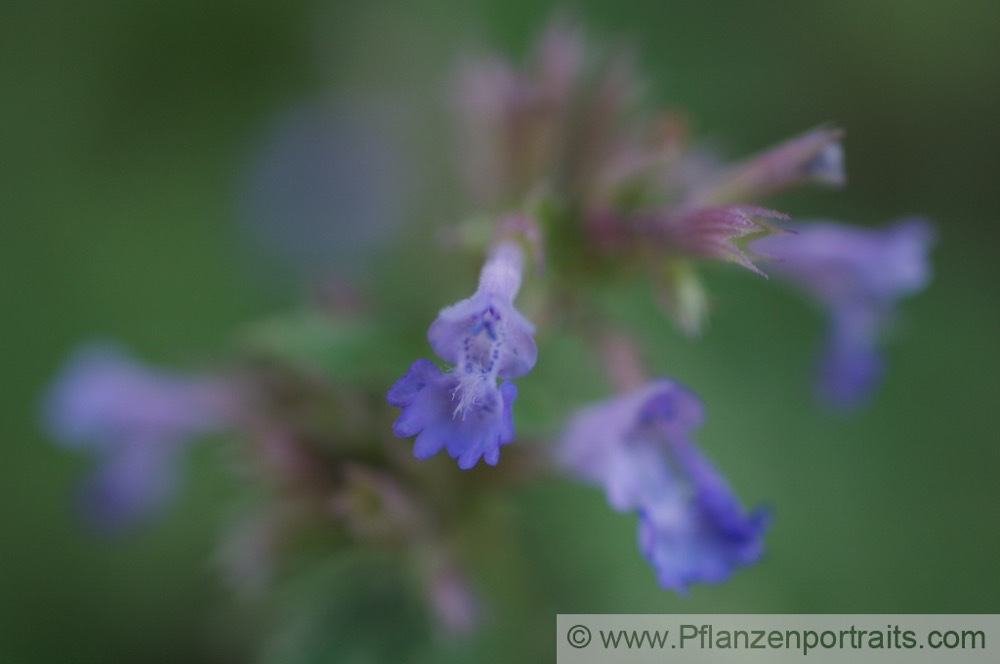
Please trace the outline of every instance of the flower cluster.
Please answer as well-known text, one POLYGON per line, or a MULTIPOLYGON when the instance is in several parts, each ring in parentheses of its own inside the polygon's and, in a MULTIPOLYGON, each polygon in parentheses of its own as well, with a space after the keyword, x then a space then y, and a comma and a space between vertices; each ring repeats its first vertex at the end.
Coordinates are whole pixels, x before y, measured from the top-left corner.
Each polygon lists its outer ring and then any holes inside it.
MULTIPOLYGON (((602 67, 589 68, 579 31, 557 25, 538 42, 535 71, 519 71, 498 57, 466 65, 459 82, 460 124, 467 129, 467 162, 475 192, 484 207, 510 205, 526 212, 538 247, 547 247, 545 261, 557 274, 610 278, 636 261, 646 266, 660 290, 660 301, 684 333, 697 333, 706 314, 706 298, 694 266, 704 260, 731 262, 761 276, 766 270, 806 291, 831 310, 832 330, 820 383, 821 394, 834 404, 861 400, 874 386, 880 366, 875 346, 896 298, 918 291, 926 282, 930 231, 926 222, 905 222, 882 232, 833 224, 799 224, 783 213, 757 206, 760 199, 797 185, 814 183, 840 187, 845 181, 841 130, 822 126, 730 166, 716 164, 688 141, 683 121, 669 113, 645 117, 634 113, 638 80, 624 58, 613 58, 602 67)), ((698 398, 667 379, 642 383, 643 369, 636 365, 622 395, 583 410, 568 422, 556 455, 567 471, 603 487, 613 508, 639 514, 640 546, 664 586, 683 591, 689 583, 725 579, 732 569, 758 559, 768 518, 762 511, 745 514, 718 471, 699 453, 688 435, 703 419, 698 398)), ((418 360, 388 394, 389 403, 404 409, 393 427, 398 436, 418 435, 413 453, 421 459, 444 447, 467 469, 482 455, 490 465, 498 461, 498 448, 514 437, 511 403, 515 393, 509 382, 496 389, 495 378, 521 375, 536 362, 530 328, 510 305, 510 292, 501 299, 487 286, 498 257, 487 262, 476 296, 442 311, 428 333, 434 351, 458 368, 444 375, 428 360, 418 360), (504 371, 504 357, 517 358, 516 348, 531 349, 504 371)), ((503 228, 503 216, 497 216, 496 233, 503 228)))
MULTIPOLYGON (((773 276, 802 291, 829 312, 830 328, 820 374, 819 395, 832 405, 854 405, 870 397, 884 369, 879 350, 898 301, 927 285, 933 231, 926 220, 908 219, 882 229, 854 228, 832 222, 803 222, 764 206, 766 197, 802 184, 844 185, 843 131, 821 126, 728 166, 692 140, 681 112, 642 113, 637 75, 624 55, 597 58, 576 29, 557 24, 539 40, 532 67, 521 69, 496 56, 464 64, 456 89, 465 169, 478 212, 447 237, 464 239, 451 248, 485 256, 473 295, 438 311, 425 340, 444 366, 417 354, 423 328, 410 330, 353 290, 347 307, 327 300, 308 311, 258 326, 240 335, 238 366, 223 377, 165 373, 145 368, 115 348, 91 347, 69 362, 46 399, 45 420, 54 439, 93 450, 102 460, 85 500, 101 522, 134 521, 166 502, 187 440, 226 428, 244 442, 250 477, 266 486, 268 498, 224 548, 232 575, 260 587, 282 552, 306 527, 338 533, 337 545, 403 552, 439 622, 454 633, 471 630, 484 612, 463 564, 461 528, 469 528, 477 499, 534 473, 564 474, 602 489, 611 508, 637 519, 639 548, 662 587, 683 593, 693 584, 719 582, 761 558, 770 517, 766 509, 745 510, 724 477, 694 442, 706 413, 699 398, 670 377, 649 378, 636 339, 609 319, 594 291, 611 292, 639 268, 654 284, 660 304, 682 333, 693 336, 705 321, 708 298, 697 268, 706 261, 735 264, 754 277, 773 276), (536 334, 543 348, 568 336, 593 347, 581 357, 603 358, 609 393, 604 401, 582 407, 558 426, 514 425, 515 380, 531 372, 539 358, 536 334), (444 450, 455 462, 426 460, 444 450), (481 461, 494 468, 463 474, 481 461), (502 449, 527 433, 533 445, 514 444, 502 449)), ((538 372, 522 384, 521 403, 562 396, 561 384, 539 388, 538 372)), ((370 238, 353 247, 347 235, 340 250, 365 266, 370 238)), ((319 196, 302 210, 309 228, 325 216, 319 196)), ((378 196, 379 186, 356 187, 353 178, 345 187, 378 196)), ((299 152, 279 150, 279 166, 299 152)), ((267 159, 253 180, 272 171, 267 159)), ((265 186, 258 201, 276 198, 265 186)))

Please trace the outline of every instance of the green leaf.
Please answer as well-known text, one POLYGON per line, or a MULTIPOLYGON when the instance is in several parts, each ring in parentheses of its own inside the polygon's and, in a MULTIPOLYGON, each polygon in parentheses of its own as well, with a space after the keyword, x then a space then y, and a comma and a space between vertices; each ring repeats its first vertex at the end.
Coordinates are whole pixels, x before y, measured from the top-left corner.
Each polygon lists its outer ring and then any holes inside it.
POLYGON ((389 327, 359 316, 338 317, 314 311, 306 311, 258 323, 248 328, 241 336, 239 347, 241 351, 252 359, 274 362, 302 371, 320 374, 337 382, 382 388, 399 376, 420 352, 413 340, 395 335, 389 327))

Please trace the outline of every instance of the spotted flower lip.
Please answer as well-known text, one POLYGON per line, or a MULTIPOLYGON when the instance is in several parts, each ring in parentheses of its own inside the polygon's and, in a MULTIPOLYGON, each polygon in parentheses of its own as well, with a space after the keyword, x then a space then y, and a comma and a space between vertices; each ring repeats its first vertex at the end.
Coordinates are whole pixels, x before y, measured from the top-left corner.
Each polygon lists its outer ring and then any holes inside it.
POLYGON ((934 236, 930 223, 922 218, 907 218, 880 229, 859 228, 826 221, 806 222, 790 225, 791 234, 768 236, 752 242, 752 250, 772 261, 764 266, 768 272, 806 293, 826 309, 830 319, 828 338, 821 363, 818 389, 821 400, 835 407, 852 407, 860 405, 871 395, 883 372, 883 362, 879 352, 880 338, 892 322, 897 299, 919 292, 929 281, 931 272, 928 255, 934 236))
POLYGON ((746 514, 722 476, 693 444, 690 435, 703 421, 704 411, 698 399, 683 387, 662 378, 613 399, 584 408, 570 420, 560 442, 558 455, 561 465, 584 479, 604 488, 609 504, 617 511, 634 512, 639 516, 639 548, 656 572, 660 585, 683 593, 690 583, 723 581, 735 568, 754 563, 763 552, 762 537, 770 519, 765 509, 746 514))
POLYGON ((537 349, 533 336, 536 328, 513 306, 513 299, 519 290, 524 256, 519 247, 511 243, 503 243, 493 253, 481 272, 479 287, 474 295, 442 310, 429 328, 428 339, 434 352, 443 359, 457 366, 459 372, 480 372, 502 378, 513 378, 529 373, 537 359, 537 349))
POLYGON ((537 359, 537 348, 533 339, 534 327, 508 300, 487 292, 479 291, 473 296, 443 310, 429 329, 428 338, 435 353, 443 359, 456 365, 459 371, 478 371, 501 378, 514 378, 529 373, 537 359))
POLYGON ((386 396, 390 405, 403 409, 393 425, 393 433, 400 437, 416 436, 413 455, 421 460, 430 457, 445 448, 463 470, 471 468, 482 458, 489 466, 498 464, 500 446, 514 439, 512 407, 517 391, 513 383, 505 381, 498 389, 494 383, 482 381, 476 400, 463 412, 458 412, 459 402, 456 393, 461 382, 457 373, 443 373, 429 360, 421 358, 415 361, 406 374, 391 387, 386 396))
POLYGON ((66 446, 90 449, 100 456, 97 467, 85 486, 82 497, 83 507, 96 524, 113 526, 135 521, 162 506, 169 498, 177 481, 177 467, 190 439, 226 428, 227 389, 216 379, 191 375, 160 372, 143 365, 114 344, 92 343, 76 353, 54 381, 43 404, 43 422, 55 441, 66 446))

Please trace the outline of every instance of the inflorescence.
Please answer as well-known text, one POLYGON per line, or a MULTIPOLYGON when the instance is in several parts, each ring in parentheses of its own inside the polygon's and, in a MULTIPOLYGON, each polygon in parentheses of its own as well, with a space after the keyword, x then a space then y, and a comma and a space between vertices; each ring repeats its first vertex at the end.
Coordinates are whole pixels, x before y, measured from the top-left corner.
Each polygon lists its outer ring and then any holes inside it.
MULTIPOLYGON (((465 63, 455 88, 469 188, 490 228, 476 249, 484 259, 474 294, 441 310, 426 331, 430 348, 444 366, 423 357, 380 374, 378 344, 393 343, 376 314, 317 323, 322 342, 356 356, 357 369, 343 373, 285 355, 255 346, 248 362, 223 376, 167 374, 150 370, 109 346, 86 349, 62 372, 46 400, 45 420, 53 437, 69 445, 90 445, 103 459, 87 489, 89 510, 100 522, 135 521, 162 505, 171 492, 180 456, 190 438, 223 431, 252 441, 253 457, 284 508, 271 510, 259 537, 271 538, 291 528, 287 515, 308 508, 339 525, 347 540, 419 553, 429 599, 443 623, 458 631, 469 628, 473 602, 459 554, 447 543, 463 517, 441 508, 504 483, 464 481, 454 468, 400 456, 400 441, 390 436, 385 402, 394 409, 391 435, 413 441, 412 456, 424 461, 444 450, 463 471, 485 461, 501 477, 539 471, 561 473, 601 488, 613 510, 637 515, 639 548, 663 587, 685 593, 690 584, 719 582, 760 558, 770 518, 766 509, 745 510, 720 472, 701 451, 693 437, 706 415, 701 399, 671 378, 646 376, 637 342, 589 306, 584 287, 640 268, 648 274, 662 307, 684 334, 695 335, 704 323, 708 301, 697 267, 704 262, 729 262, 758 275, 773 276, 807 295, 828 313, 829 329, 819 368, 819 398, 836 407, 858 406, 870 397, 884 368, 879 348, 898 300, 926 286, 933 233, 929 222, 911 218, 877 230, 795 218, 759 205, 766 197, 806 183, 840 187, 845 181, 841 129, 822 126, 732 165, 721 164, 691 140, 680 113, 641 114, 637 77, 625 56, 596 57, 576 29, 556 24, 538 42, 532 66, 520 70, 498 56, 465 63), (571 312, 587 323, 616 393, 576 411, 550 444, 535 439, 519 453, 514 380, 531 372, 539 358, 535 337, 558 331, 571 312), (522 282, 530 296, 517 308, 522 282)), ((537 398, 525 387, 521 401, 537 398)))

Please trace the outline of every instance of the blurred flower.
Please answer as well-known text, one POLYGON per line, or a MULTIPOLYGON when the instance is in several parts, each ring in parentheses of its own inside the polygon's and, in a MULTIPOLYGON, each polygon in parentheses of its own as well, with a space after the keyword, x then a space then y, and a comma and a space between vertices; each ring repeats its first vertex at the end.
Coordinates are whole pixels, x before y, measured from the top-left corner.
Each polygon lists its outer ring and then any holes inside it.
POLYGON ((84 489, 84 508, 98 524, 109 526, 131 522, 157 509, 168 499, 176 484, 177 466, 190 438, 225 428, 226 424, 227 388, 215 379, 184 374, 172 374, 153 370, 137 362, 116 346, 104 344, 91 344, 78 351, 56 378, 43 403, 43 422, 54 439, 68 447, 89 448, 100 456, 98 467, 84 489))
POLYGON ((330 270, 340 277, 355 277, 364 270, 369 254, 389 237, 402 219, 410 183, 404 157, 390 137, 389 105, 312 102, 293 108, 276 118, 252 156, 241 194, 240 219, 250 238, 269 255, 309 278, 330 270))
POLYGON ((480 624, 483 611, 480 601, 462 570, 447 555, 437 553, 426 556, 424 576, 428 601, 438 624, 446 635, 452 637, 459 637, 471 634, 480 624))
POLYGON ((579 30, 566 24, 555 24, 542 35, 535 47, 534 71, 519 71, 501 57, 491 56, 465 61, 460 69, 455 86, 455 102, 458 125, 462 130, 462 174, 466 177, 474 195, 485 205, 514 201, 560 166, 557 162, 564 145, 566 126, 565 120, 582 72, 584 54, 582 36, 579 30))
POLYGON ((390 404, 404 409, 394 425, 396 435, 404 437, 418 434, 413 454, 424 459, 445 447, 464 469, 471 467, 482 457, 492 466, 498 462, 499 446, 513 439, 511 411, 517 388, 507 381, 497 388, 497 379, 521 376, 531 370, 537 358, 537 350, 533 337, 535 327, 514 308, 513 301, 520 287, 524 253, 514 242, 501 242, 492 251, 480 274, 479 288, 471 297, 443 309, 428 330, 429 343, 439 356, 457 367, 444 375, 428 359, 417 360, 406 374, 388 391, 387 398, 390 404))
POLYGON ((561 464, 584 479, 604 488, 609 504, 618 511, 635 511, 639 516, 639 548, 655 570, 661 586, 684 593, 689 583, 723 581, 735 568, 755 562, 762 553, 762 537, 769 520, 763 509, 746 514, 723 478, 700 453, 689 436, 703 422, 703 407, 694 395, 669 380, 654 380, 638 389, 579 411, 567 424, 558 451, 561 464))
POLYGON ((925 287, 930 277, 928 254, 934 234, 929 223, 922 219, 905 219, 883 229, 855 228, 828 222, 803 223, 791 226, 792 233, 765 237, 751 243, 755 252, 774 259, 768 271, 792 284, 820 302, 829 312, 831 323, 818 386, 821 396, 833 405, 850 406, 863 402, 871 393, 882 373, 882 361, 878 351, 879 337, 891 322, 896 301, 925 287))

